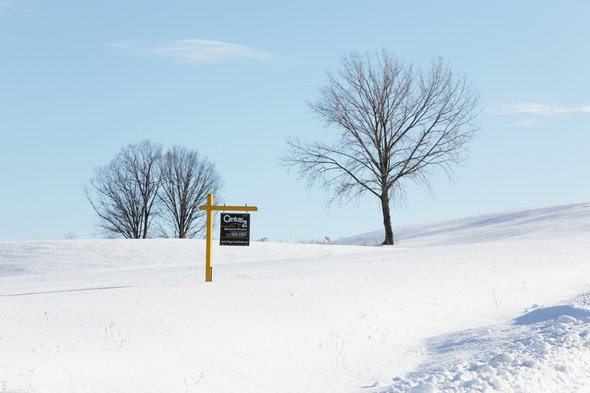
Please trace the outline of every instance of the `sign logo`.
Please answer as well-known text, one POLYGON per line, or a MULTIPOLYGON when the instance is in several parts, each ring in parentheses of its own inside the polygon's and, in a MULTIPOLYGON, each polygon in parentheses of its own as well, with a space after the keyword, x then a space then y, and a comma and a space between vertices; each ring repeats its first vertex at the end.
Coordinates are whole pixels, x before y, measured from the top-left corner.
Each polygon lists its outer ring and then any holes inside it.
POLYGON ((250 214, 226 213, 222 213, 220 216, 221 225, 220 226, 220 245, 241 246, 249 246, 250 234, 250 214))

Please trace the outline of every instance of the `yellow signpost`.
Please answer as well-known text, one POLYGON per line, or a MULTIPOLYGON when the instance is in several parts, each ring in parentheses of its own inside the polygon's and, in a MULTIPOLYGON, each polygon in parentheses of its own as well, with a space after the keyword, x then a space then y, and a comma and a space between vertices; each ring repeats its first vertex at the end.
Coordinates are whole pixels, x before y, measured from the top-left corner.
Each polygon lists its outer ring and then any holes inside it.
POLYGON ((200 206, 199 210, 206 211, 206 258, 205 281, 210 283, 212 280, 212 242, 213 220, 213 211, 241 211, 245 212, 254 211, 258 211, 258 207, 254 206, 214 206, 214 198, 213 194, 209 194, 207 198, 207 205, 200 206))

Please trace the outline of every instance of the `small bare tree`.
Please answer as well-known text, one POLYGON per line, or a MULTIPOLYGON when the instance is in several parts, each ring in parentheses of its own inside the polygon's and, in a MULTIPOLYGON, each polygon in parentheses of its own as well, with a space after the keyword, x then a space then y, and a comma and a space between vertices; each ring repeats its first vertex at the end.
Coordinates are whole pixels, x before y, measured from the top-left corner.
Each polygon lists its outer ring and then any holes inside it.
POLYGON ((300 175, 307 178, 311 186, 317 182, 333 192, 334 198, 352 199, 367 192, 378 198, 382 209, 385 238, 383 244, 392 245, 394 240, 391 222, 390 205, 395 190, 401 191, 405 180, 428 183, 429 169, 440 168, 451 176, 453 167, 462 160, 468 142, 477 130, 473 122, 478 112, 478 96, 465 76, 456 75, 442 59, 434 59, 428 69, 419 69, 383 50, 374 56, 353 54, 343 57, 340 70, 336 76, 328 74, 328 83, 321 89, 320 98, 308 106, 329 126, 335 126, 339 131, 340 139, 334 143, 305 143, 295 139, 288 142, 288 152, 282 161, 285 165, 298 167, 300 175))
POLYGON ((131 144, 123 148, 107 166, 97 168, 86 190, 88 198, 99 219, 98 226, 110 236, 121 236, 132 239, 147 238, 149 233, 149 229, 156 212, 158 200, 157 196, 162 180, 159 163, 162 154, 160 145, 153 144, 148 141, 144 141, 138 144, 131 144))
POLYGON ((168 233, 163 229, 165 235, 180 238, 191 238, 202 232, 205 226, 204 217, 204 212, 199 211, 198 206, 205 204, 208 194, 217 194, 221 187, 221 178, 213 164, 205 158, 201 158, 196 151, 179 146, 175 146, 163 156, 161 173, 163 177, 162 187, 160 193, 160 198, 162 205, 162 218, 164 222, 164 227, 169 229, 168 233))

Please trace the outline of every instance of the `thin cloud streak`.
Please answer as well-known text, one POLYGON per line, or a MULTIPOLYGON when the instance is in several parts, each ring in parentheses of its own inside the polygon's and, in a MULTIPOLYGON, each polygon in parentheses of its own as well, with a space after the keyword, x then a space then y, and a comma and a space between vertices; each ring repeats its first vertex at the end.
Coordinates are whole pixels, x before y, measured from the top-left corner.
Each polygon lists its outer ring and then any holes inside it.
POLYGON ((533 115, 548 116, 563 115, 585 113, 590 113, 590 105, 571 106, 558 103, 525 102, 524 102, 516 102, 518 103, 502 104, 497 105, 496 114, 505 115, 515 115, 522 114, 533 115))
POLYGON ((542 125, 542 123, 537 121, 531 120, 520 120, 522 121, 517 121, 511 124, 511 125, 515 126, 526 127, 533 126, 542 125))
POLYGON ((118 41, 106 44, 106 47, 114 50, 126 51, 134 55, 158 58, 177 62, 188 63, 223 63, 239 61, 267 62, 276 59, 272 54, 258 50, 249 46, 206 39, 182 39, 166 43, 155 45, 146 44, 136 41, 118 41))

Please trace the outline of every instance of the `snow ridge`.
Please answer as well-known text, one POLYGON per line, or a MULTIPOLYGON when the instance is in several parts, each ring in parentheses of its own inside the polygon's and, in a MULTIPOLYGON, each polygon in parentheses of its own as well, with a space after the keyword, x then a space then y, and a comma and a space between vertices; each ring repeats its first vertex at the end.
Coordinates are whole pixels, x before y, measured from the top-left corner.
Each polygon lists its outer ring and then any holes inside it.
MULTIPOLYGON (((490 241, 566 237, 574 235, 586 234, 590 235, 590 203, 579 203, 534 209, 503 212, 470 217, 458 220, 394 227, 394 234, 400 245, 428 245, 469 244, 490 241)), ((333 244, 364 245, 378 245, 383 241, 384 235, 383 229, 363 234, 337 239, 333 244)))
POLYGON ((590 391, 590 293, 576 299, 572 304, 543 308, 536 308, 515 320, 512 325, 473 329, 432 339, 428 347, 433 356, 429 363, 422 366, 420 371, 410 374, 406 378, 396 377, 392 385, 377 391, 381 393, 446 393, 499 391, 504 392, 536 392, 577 391, 584 387, 590 391), (458 354, 462 354, 461 359, 457 359, 458 354))
POLYGON ((200 240, 151 239, 147 240, 81 240, 0 242, 0 392, 162 393, 273 392, 289 393, 464 392, 488 391, 545 393, 590 391, 590 295, 576 297, 590 291, 590 210, 585 204, 469 219, 423 227, 423 232, 395 247, 366 247, 255 242, 246 248, 214 246, 214 282, 203 283, 205 243, 200 240), (534 303, 551 306, 529 308, 534 303))

